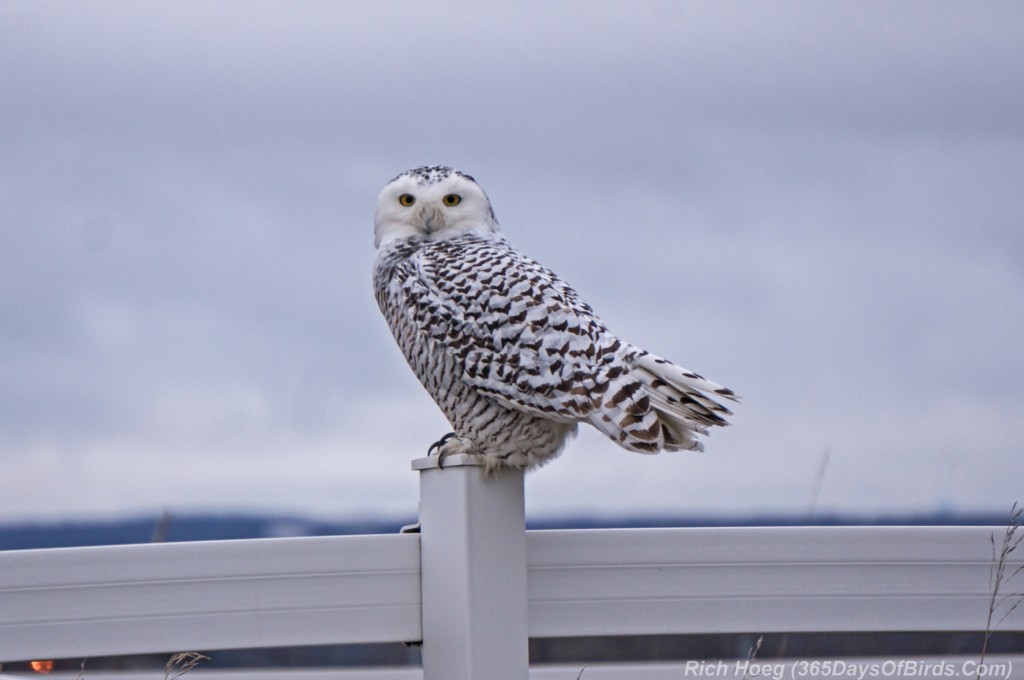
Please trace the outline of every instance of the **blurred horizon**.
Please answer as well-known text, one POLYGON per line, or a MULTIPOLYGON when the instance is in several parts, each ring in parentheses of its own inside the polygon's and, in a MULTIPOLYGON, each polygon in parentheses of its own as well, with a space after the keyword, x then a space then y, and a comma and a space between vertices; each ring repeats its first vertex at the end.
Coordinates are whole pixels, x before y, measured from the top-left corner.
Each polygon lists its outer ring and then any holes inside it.
MULTIPOLYGON (((394 517, 376 515, 329 518, 265 513, 188 511, 183 513, 166 512, 158 515, 131 515, 114 518, 68 518, 0 523, 0 551, 14 550, 169 542, 277 538, 396 533, 416 521, 416 516, 394 517)), ((737 515, 663 515, 527 517, 527 530, 673 528, 900 526, 978 526, 1005 527, 1011 513, 927 513, 863 515, 835 514, 796 515, 784 514, 737 515)))

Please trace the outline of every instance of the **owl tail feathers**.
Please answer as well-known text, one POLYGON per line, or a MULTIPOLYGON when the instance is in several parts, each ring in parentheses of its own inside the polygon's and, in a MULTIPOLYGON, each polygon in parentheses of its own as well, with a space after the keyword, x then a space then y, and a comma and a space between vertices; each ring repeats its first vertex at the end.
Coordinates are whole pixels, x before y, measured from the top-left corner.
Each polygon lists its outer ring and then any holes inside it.
POLYGON ((696 435, 706 435, 708 426, 727 426, 725 418, 732 412, 709 395, 738 401, 738 397, 730 390, 652 354, 641 352, 636 358, 633 368, 614 380, 609 387, 603 408, 588 419, 594 426, 626 449, 646 453, 655 453, 659 451, 704 450, 696 435))
POLYGON ((730 410, 711 397, 719 397, 739 402, 740 398, 731 390, 648 352, 643 352, 636 359, 636 373, 652 392, 666 400, 671 407, 678 401, 684 409, 693 408, 692 415, 708 418, 707 425, 728 425, 721 416, 732 415, 730 410), (699 404, 703 409, 695 408, 699 404))

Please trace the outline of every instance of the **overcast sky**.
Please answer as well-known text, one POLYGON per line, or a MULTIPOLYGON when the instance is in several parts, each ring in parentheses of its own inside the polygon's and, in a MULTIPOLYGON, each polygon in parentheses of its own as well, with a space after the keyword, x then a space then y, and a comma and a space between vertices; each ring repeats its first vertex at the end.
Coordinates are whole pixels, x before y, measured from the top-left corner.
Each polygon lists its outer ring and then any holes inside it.
POLYGON ((449 428, 394 344, 370 292, 375 197, 388 179, 416 164, 450 164, 477 177, 512 243, 567 278, 619 336, 733 388, 745 397, 730 428, 713 432, 704 454, 632 455, 587 428, 559 459, 526 477, 528 514, 771 513, 1007 510, 1024 492, 1024 4, 1017 2, 624 2, 618 3, 0 2, 0 521, 192 510, 259 511, 342 517, 415 514, 418 481, 408 464, 449 428))

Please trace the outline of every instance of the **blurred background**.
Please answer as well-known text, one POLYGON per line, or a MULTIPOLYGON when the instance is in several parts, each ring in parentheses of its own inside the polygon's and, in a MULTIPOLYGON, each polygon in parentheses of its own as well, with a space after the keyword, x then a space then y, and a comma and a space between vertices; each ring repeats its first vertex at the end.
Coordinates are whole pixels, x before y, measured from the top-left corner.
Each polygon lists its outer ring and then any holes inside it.
MULTIPOLYGON (((420 164, 449 164, 477 177, 511 242, 570 281, 618 336, 723 383, 744 396, 729 429, 713 431, 704 454, 644 456, 625 452, 587 428, 558 460, 527 476, 527 514, 535 524, 567 516, 614 524, 628 517, 787 518, 1004 515, 1022 494, 1024 439, 1024 40, 1024 5, 1013 2, 623 2, 619 3, 51 2, 5 0, 0 12, 0 525, 200 514, 253 514, 346 522, 398 521, 416 516, 417 478, 410 466, 449 426, 408 369, 375 305, 370 286, 373 211, 379 189, 401 171, 420 164)), ((160 534, 160 524, 145 520, 138 540, 160 534)), ((307 532, 282 519, 271 535, 307 532)))

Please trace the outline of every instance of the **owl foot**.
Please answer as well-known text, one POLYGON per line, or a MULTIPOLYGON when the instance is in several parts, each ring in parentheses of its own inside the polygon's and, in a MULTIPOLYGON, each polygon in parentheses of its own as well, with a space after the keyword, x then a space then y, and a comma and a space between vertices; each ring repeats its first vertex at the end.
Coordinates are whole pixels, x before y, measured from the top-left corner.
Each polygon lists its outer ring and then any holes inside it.
POLYGON ((428 449, 428 456, 432 455, 436 450, 437 454, 437 468, 443 469, 444 459, 449 455, 472 453, 476 453, 475 447, 469 442, 453 432, 445 435, 428 449))
POLYGON ((439 455, 443 455, 441 452, 449 440, 456 436, 456 432, 449 432, 437 441, 434 442, 428 449, 427 455, 428 457, 432 455, 437 451, 439 455))

